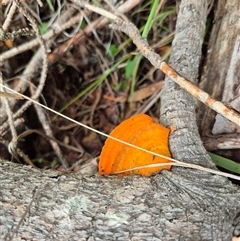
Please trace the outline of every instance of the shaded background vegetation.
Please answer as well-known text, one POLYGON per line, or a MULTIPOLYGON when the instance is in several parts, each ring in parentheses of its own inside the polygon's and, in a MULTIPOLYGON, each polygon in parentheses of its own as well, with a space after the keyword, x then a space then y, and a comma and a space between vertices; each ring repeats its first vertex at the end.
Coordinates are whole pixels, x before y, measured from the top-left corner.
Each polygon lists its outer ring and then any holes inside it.
MULTIPOLYGON (((100 17, 96 14, 84 11, 78 21, 69 28, 60 34, 55 36, 52 44, 47 46, 49 65, 45 86, 39 101, 55 110, 59 111, 70 117, 105 133, 110 133, 113 128, 123 120, 137 113, 146 113, 158 120, 161 102, 159 98, 159 92, 163 84, 164 76, 162 72, 153 68, 147 60, 141 57, 132 42, 124 34, 112 30, 107 24, 99 29, 96 25, 90 33, 86 31, 80 39, 75 39, 78 33, 84 32, 89 25, 100 17)), ((84 164, 90 162, 93 158, 98 156, 104 143, 105 138, 83 128, 49 112, 44 112, 48 119, 49 126, 53 132, 53 136, 61 143, 61 152, 71 167, 74 163, 74 170, 78 170, 84 164)), ((50 143, 48 138, 43 129, 35 110, 32 106, 22 114, 24 121, 17 126, 18 134, 25 132, 25 136, 18 141, 18 146, 29 158, 35 166, 43 168, 62 168, 58 158, 50 143)), ((147 37, 149 44, 167 61, 171 51, 171 42, 173 38, 179 1, 159 1, 157 9, 147 37)), ((30 3, 23 2, 22 4, 35 18, 41 34, 46 34, 59 20, 64 14, 71 12, 71 17, 68 16, 68 21, 79 12, 70 2, 60 1, 45 2, 42 8, 35 1, 30 3)), ((12 87, 17 86, 21 75, 39 47, 33 47, 4 61, 1 67, 5 82, 12 87)), ((138 27, 142 32, 147 21, 154 1, 142 1, 124 15, 138 27)), ((209 8, 209 12, 204 45, 202 51, 202 63, 199 70, 200 76, 204 68, 210 35, 217 3, 213 1, 209 8)), ((22 36, 12 40, 6 40, 0 43, 1 54, 27 42, 36 37, 31 36, 22 36)), ((25 28, 32 28, 22 13, 16 12, 7 31, 11 32, 25 28)), ((100 1, 95 3, 106 9, 116 8, 120 3, 100 1)), ((32 75, 30 79, 33 86, 37 86, 41 65, 35 66, 37 74, 32 75)), ((5 144, 2 140, 1 150, 1 156, 8 159, 12 159, 5 144)), ((10 3, 2 6, 2 23, 9 12, 10 3)), ((235 161, 239 161, 239 155, 234 151, 228 151, 228 157, 235 161)), ((3 140, 11 140, 11 135, 9 130, 2 135, 3 140)), ((25 101, 21 100, 14 105, 13 112, 20 108, 25 101)), ((23 164, 27 161, 19 157, 19 159, 23 164)), ((28 88, 24 94, 30 95, 28 88)))

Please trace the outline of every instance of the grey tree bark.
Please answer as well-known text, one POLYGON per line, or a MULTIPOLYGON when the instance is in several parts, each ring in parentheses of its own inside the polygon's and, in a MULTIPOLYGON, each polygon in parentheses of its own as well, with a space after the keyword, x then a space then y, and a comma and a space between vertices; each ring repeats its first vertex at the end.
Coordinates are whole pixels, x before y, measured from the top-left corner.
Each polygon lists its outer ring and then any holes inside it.
POLYGON ((135 176, 131 176, 122 178, 93 176, 89 177, 72 174, 67 175, 51 171, 38 170, 29 166, 18 165, 0 160, 0 177, 1 181, 0 198, 0 240, 10 240, 13 234, 13 240, 141 240, 231 240, 234 229, 234 219, 239 209, 240 195, 238 187, 231 184, 227 179, 194 170, 189 170, 182 168, 176 168, 172 172, 164 171, 160 174, 150 178, 135 176), (22 225, 18 224, 23 216, 22 225))
MULTIPOLYGON (((200 164, 207 167, 214 168, 214 166, 201 142, 196 122, 196 118, 194 100, 186 91, 182 89, 168 77, 165 80, 161 98, 161 111, 160 120, 164 125, 169 126, 173 125, 177 129, 170 135, 169 142, 171 152, 174 158, 190 163, 200 164)), ((176 32, 172 46, 172 53, 168 64, 178 72, 178 73, 196 84, 197 80, 203 40, 208 8, 208 0, 190 0, 192 1, 183 0, 181 3, 176 26, 176 32)))
MULTIPOLYGON (((54 171, 45 171, 36 169, 29 166, 22 166, 0 159, 0 240, 138 240, 231 240, 233 233, 240 236, 240 221, 237 215, 240 210, 240 196, 239 187, 232 184, 228 179, 200 171, 176 167, 170 171, 163 171, 158 175, 150 178, 135 176, 120 178, 116 177, 82 176, 75 174, 65 174, 54 171)), ((165 89, 162 97, 163 107, 161 119, 168 125, 174 125, 178 128, 171 136, 170 142, 173 156, 181 160, 214 168, 201 144, 195 123, 194 104, 191 97, 167 79, 165 89), (167 98, 168 93, 172 93, 171 98, 167 98)), ((179 73, 192 80, 196 80, 207 10, 207 2, 203 0, 183 0, 179 12, 179 19, 184 18, 181 25, 178 21, 172 56, 170 63, 179 73)))

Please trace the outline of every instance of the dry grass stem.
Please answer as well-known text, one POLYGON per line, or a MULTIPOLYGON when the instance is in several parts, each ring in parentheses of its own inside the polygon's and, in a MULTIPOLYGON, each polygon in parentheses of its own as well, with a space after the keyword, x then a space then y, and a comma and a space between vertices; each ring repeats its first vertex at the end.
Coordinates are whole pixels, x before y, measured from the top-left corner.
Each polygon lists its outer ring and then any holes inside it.
MULTIPOLYGON (((19 9, 30 22, 38 38, 34 40, 29 44, 21 45, 20 50, 15 49, 7 52, 1 56, 0 62, 6 59, 39 44, 40 48, 35 55, 24 71, 24 72, 16 89, 21 89, 22 92, 26 90, 30 85, 30 81, 35 74, 39 71, 38 66, 42 66, 42 68, 39 83, 35 91, 32 92, 32 96, 28 97, 13 90, 13 93, 19 95, 28 100, 20 109, 18 112, 13 115, 8 113, 8 118, 10 115, 10 126, 13 136, 17 138, 17 136, 12 129, 14 126, 14 118, 19 117, 33 102, 47 136, 54 140, 49 124, 47 122, 45 114, 40 107, 50 111, 76 124, 101 135, 112 139, 116 141, 143 151, 172 161, 172 165, 196 169, 208 172, 214 174, 232 178, 240 181, 240 177, 207 168, 197 165, 185 163, 180 161, 157 154, 113 137, 57 112, 48 107, 43 105, 37 101, 42 92, 46 78, 48 63, 48 59, 53 63, 59 56, 75 44, 78 44, 80 39, 85 38, 84 34, 92 32, 92 29, 101 27, 107 24, 109 20, 101 18, 90 24, 86 29, 65 43, 54 53, 47 55, 47 50, 44 39, 48 40, 49 47, 54 40, 55 39, 49 39, 77 22, 83 15, 79 14, 69 20, 65 25, 58 29, 57 25, 42 38, 39 32, 38 27, 31 15, 25 10, 17 0, 14 0, 14 4, 16 4, 19 9)), ((83 1, 71 0, 76 4, 89 10, 96 12, 105 17, 113 21, 112 28, 117 29, 127 34, 133 41, 139 50, 152 64, 155 68, 159 68, 169 77, 192 95, 211 108, 240 126, 240 115, 220 102, 217 101, 186 79, 178 75, 178 73, 164 62, 159 55, 155 53, 153 49, 149 46, 147 41, 142 39, 138 30, 132 23, 121 19, 114 14, 100 8, 91 5, 83 1)), ((59 148, 57 142, 53 141, 51 143, 54 148, 56 153, 61 161, 63 166, 67 169, 68 165, 59 148)), ((136 5, 133 5, 132 1, 128 1, 118 8, 118 12, 124 12, 136 5)), ((11 89, 0 82, 0 84, 4 90, 12 91, 11 89)), ((155 165, 161 166, 165 163, 148 165, 147 167, 152 167, 155 165)), ((9 125, 2 125, 1 130, 4 131, 9 125)), ((14 101, 10 101, 9 111, 13 105, 14 101)), ((16 148, 19 155, 24 158, 20 150, 16 148)), ((155 98, 159 98, 158 94, 153 99, 155 102, 155 98)), ((142 2, 140 1, 133 3, 136 4, 142 2)), ((136 170, 143 167, 137 167, 136 170)), ((130 170, 124 170, 125 172, 130 170)))
MULTIPOLYGON (((71 19, 64 23, 62 23, 65 18, 66 12, 63 17, 62 15, 59 20, 58 18, 58 22, 54 23, 51 29, 46 33, 42 36, 43 40, 46 41, 50 41, 50 43, 53 41, 52 38, 55 37, 61 33, 75 24, 79 22, 79 21, 82 17, 82 14, 80 13, 73 17, 71 19)), ((27 42, 17 47, 15 47, 1 54, 1 60, 3 61, 13 57, 17 55, 35 47, 39 45, 39 43, 38 39, 34 39, 32 40, 27 42)), ((72 8, 70 12, 72 15, 72 8)))
MULTIPOLYGON (((35 104, 40 106, 45 109, 72 122, 89 130, 106 137, 126 145, 137 149, 148 153, 169 160, 173 162, 171 163, 163 163, 147 165, 146 167, 154 167, 151 165, 157 165, 159 166, 169 164, 176 166, 178 166, 195 169, 200 170, 217 175, 218 175, 231 178, 236 180, 240 180, 240 177, 236 175, 226 173, 219 171, 214 170, 197 165, 193 164, 191 164, 179 161, 159 154, 145 149, 127 142, 121 140, 104 133, 84 124, 73 119, 54 110, 22 94, 20 94, 22 97, 30 101, 35 104)), ((8 91, 12 91, 14 93, 18 93, 15 91, 10 89, 9 87, 4 86, 2 87, 8 90, 8 91)), ((136 167, 137 169, 142 167, 136 167)), ((125 172, 129 170, 127 170, 122 171, 125 172)))
POLYGON ((154 67, 160 69, 169 77, 178 84, 190 94, 209 107, 226 118, 239 126, 240 126, 240 115, 235 111, 218 101, 217 101, 208 94, 200 89, 195 85, 185 78, 179 75, 177 72, 164 62, 162 61, 161 56, 155 53, 153 49, 149 45, 146 40, 142 39, 140 35, 139 31, 134 24, 130 22, 124 21, 113 14, 105 10, 95 6, 89 4, 83 1, 78 1, 72 0, 78 5, 86 8, 110 19, 114 22, 111 26, 113 28, 121 31, 128 35, 131 38, 138 49, 151 63, 154 67))
POLYGON ((2 26, 3 31, 6 32, 10 24, 14 14, 16 12, 17 6, 15 2, 12 2, 11 8, 10 9, 4 22, 2 26))
MULTIPOLYGON (((107 24, 109 23, 108 19, 100 17, 85 27, 81 32, 77 33, 74 37, 67 41, 63 44, 60 47, 56 48, 54 52, 49 54, 48 57, 49 63, 52 63, 68 50, 75 45, 77 45, 86 38, 86 36, 90 34, 93 30, 102 28, 107 24)), ((129 0, 120 5, 117 9, 117 11, 121 13, 125 13, 129 11, 136 6, 142 2, 144 0, 137 0, 135 1, 129 0)))
MULTIPOLYGON (((22 158, 28 165, 33 166, 34 166, 34 165, 27 155, 24 153, 18 148, 16 148, 16 152, 18 156, 22 158)), ((1 138, 0 139, 0 143, 6 146, 7 146, 11 143, 10 142, 5 140, 1 138)))
MULTIPOLYGON (((64 168, 67 170, 69 166, 68 163, 64 157, 62 153, 60 147, 59 149, 58 143, 54 140, 53 135, 53 133, 51 129, 50 125, 46 116, 46 114, 42 108, 38 105, 34 104, 34 107, 38 116, 40 122, 44 130, 46 135, 51 138, 49 140, 49 141, 52 147, 59 159, 64 168)), ((32 84, 30 87, 30 90, 33 97, 35 95, 32 84)))

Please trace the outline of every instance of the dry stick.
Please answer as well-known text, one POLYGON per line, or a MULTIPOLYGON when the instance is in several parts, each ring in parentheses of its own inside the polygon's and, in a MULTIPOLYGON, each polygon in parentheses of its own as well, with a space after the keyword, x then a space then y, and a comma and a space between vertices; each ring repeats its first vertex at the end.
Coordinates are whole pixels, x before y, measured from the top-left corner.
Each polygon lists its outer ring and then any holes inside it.
MULTIPOLYGON (((44 42, 41 36, 37 26, 34 20, 30 14, 23 8, 19 5, 18 6, 18 7, 23 13, 25 17, 29 20, 32 25, 33 30, 34 30, 37 35, 40 45, 43 51, 42 52, 42 56, 43 62, 40 80, 39 79, 39 84, 35 92, 33 89, 30 89, 32 94, 32 99, 38 99, 42 92, 43 88, 44 87, 47 74, 47 50, 44 42)), ((48 136, 53 136, 53 134, 47 121, 45 114, 38 105, 34 105, 41 123, 45 132, 48 136)), ((50 143, 53 149, 59 158, 60 161, 65 169, 69 168, 68 167, 68 163, 65 158, 64 158, 58 145, 54 140, 50 140, 50 143)), ((29 102, 30 105, 33 102, 29 102)))
MULTIPOLYGON (((14 123, 13 113, 10 107, 9 102, 7 98, 3 97, 3 105, 5 109, 6 113, 8 117, 8 123, 10 127, 12 138, 11 142, 9 143, 8 148, 9 153, 13 156, 18 160, 18 157, 16 153, 18 139, 17 138, 17 132, 14 123)), ((5 20, 2 27, 3 31, 6 32, 9 26, 13 16, 17 8, 17 7, 16 3, 13 2, 10 9, 6 19, 5 20)), ((1 72, 0 75, 0 82, 3 86, 3 77, 1 72)), ((3 61, 1 60, 0 59, 1 64, 0 65, 2 66, 3 61)), ((1 86, 1 90, 5 91, 1 86)))
MULTIPOLYGON (((49 65, 53 64, 58 58, 73 46, 78 44, 81 40, 85 39, 86 35, 91 33, 92 29, 97 28, 101 28, 107 24, 109 20, 105 19, 99 18, 89 25, 81 32, 79 33, 71 39, 66 42, 58 48, 56 48, 54 52, 48 55, 48 59, 49 65)), ((28 81, 30 81, 31 76, 34 75, 34 71, 39 64, 39 56, 35 55, 31 62, 27 67, 22 75, 20 83, 17 87, 23 92, 24 92, 28 85, 28 81)), ((39 44, 37 40, 33 40, 26 44, 21 45, 6 52, 0 55, 0 61, 5 60, 25 51, 39 44)), ((140 3, 144 0, 137 0, 133 2, 132 0, 129 0, 117 8, 117 11, 123 13, 127 12, 140 3)), ((55 34, 57 34, 61 32, 68 27, 72 26, 67 23, 61 24, 61 29, 56 23, 54 29, 50 31, 45 35, 43 37, 45 41, 55 34)), ((19 117, 28 107, 29 103, 21 107, 13 117, 15 118, 19 117)), ((0 128, 0 134, 8 128, 8 124, 4 122, 0 128)), ((68 21, 74 24, 76 20, 79 21, 78 16, 77 16, 72 19, 68 21)), ((41 56, 41 52, 39 50, 37 54, 41 56)))
POLYGON ((14 1, 17 5, 18 8, 28 20, 30 22, 33 29, 37 36, 37 38, 42 49, 42 69, 41 73, 38 87, 35 94, 32 97, 33 99, 37 99, 41 95, 43 88, 44 87, 47 74, 48 67, 47 56, 47 49, 45 43, 42 38, 40 32, 36 23, 35 20, 26 9, 24 9, 18 1, 19 0, 14 0, 14 1))
MULTIPOLYGON (((83 30, 77 34, 71 39, 66 42, 58 48, 55 49, 53 53, 49 54, 48 57, 49 63, 52 63, 56 61, 59 57, 59 56, 63 54, 68 50, 75 45, 79 45, 79 43, 85 39, 87 35, 89 35, 92 31, 92 29, 100 29, 106 25, 108 23, 109 23, 108 19, 101 17, 94 21, 83 30)), ((131 1, 133 0, 129 0, 125 2, 122 5, 117 8, 117 12, 118 11, 122 13, 125 13, 129 11, 136 6, 142 2, 144 0, 139 0, 131 1)))
POLYGON ((204 137, 202 139, 205 149, 209 151, 215 151, 220 149, 223 150, 235 149, 240 149, 240 134, 236 133, 232 134, 216 135, 212 136, 204 137))
MULTIPOLYGON (((34 166, 34 165, 27 155, 24 153, 18 148, 16 148, 16 151, 19 157, 21 157, 24 161, 25 159, 25 162, 29 165, 34 166)), ((1 138, 0 139, 0 143, 6 146, 7 146, 11 143, 10 142, 5 140, 1 138)))
MULTIPOLYGON (((10 127, 12 138, 11 142, 7 145, 9 153, 13 156, 18 160, 17 153, 16 155, 17 141, 18 143, 17 132, 15 126, 13 117, 13 113, 11 109, 7 98, 6 97, 2 97, 3 101, 3 105, 5 109, 6 113, 8 117, 8 123, 10 127)), ((0 72, 0 82, 1 84, 0 89, 2 92, 0 93, 4 93, 5 90, 2 86, 4 85, 3 81, 2 72, 0 72)))
POLYGON ((100 14, 110 19, 115 22, 110 26, 113 28, 121 31, 128 35, 132 39, 134 43, 142 54, 148 59, 155 68, 161 69, 164 73, 185 90, 200 101, 215 111, 222 115, 226 118, 239 126, 240 126, 240 115, 235 111, 225 105, 219 101, 217 101, 208 94, 200 89, 185 78, 181 76, 172 68, 161 59, 160 55, 156 54, 152 48, 151 48, 146 40, 142 39, 138 29, 133 23, 122 20, 113 14, 105 10, 86 3, 84 1, 80 1, 72 0, 77 4, 100 14))
POLYGON ((5 97, 3 102, 5 107, 5 110, 8 116, 8 121, 10 128, 12 137, 11 141, 8 146, 8 150, 11 155, 18 160, 18 157, 16 151, 18 140, 17 136, 17 132, 14 124, 13 113, 11 109, 7 97, 6 99, 5 97))
MULTIPOLYGON (((42 108, 38 105, 34 104, 34 107, 36 111, 40 122, 43 128, 46 135, 52 138, 49 139, 49 141, 53 149, 63 166, 66 170, 68 169, 69 165, 67 161, 64 157, 58 144, 53 138, 53 132, 52 131, 46 116, 46 114, 42 108)), ((30 91, 33 96, 34 94, 34 92, 33 87, 34 86, 30 85, 30 91)))
MULTIPOLYGON (((10 127, 12 138, 11 142, 8 146, 8 150, 12 155, 13 156, 17 159, 18 159, 16 152, 18 138, 17 137, 17 132, 14 123, 13 114, 12 112, 7 98, 3 97, 2 96, 3 101, 3 105, 5 109, 6 113, 8 117, 8 123, 10 127)), ((2 86, 4 85, 3 81, 2 72, 0 72, 0 81, 1 85, 0 87, 1 91, 5 91, 2 86)))
MULTIPOLYGON (((68 21, 67 22, 60 25, 59 23, 54 23, 51 29, 41 37, 46 41, 53 37, 58 35, 65 30, 71 27, 75 24, 78 23, 82 16, 81 12, 68 21)), ((39 43, 38 39, 34 39, 17 47, 11 49, 1 54, 0 59, 3 61, 13 57, 17 55, 35 47, 38 45, 39 45, 39 43)))
MULTIPOLYGON (((42 38, 38 29, 38 27, 33 18, 27 10, 22 7, 19 2, 15 1, 15 3, 19 9, 19 10, 23 12, 24 16, 28 19, 31 24, 33 29, 37 36, 38 40, 39 43, 42 49, 41 54, 43 61, 41 74, 38 87, 36 91, 32 94, 32 99, 37 99, 40 95, 42 93, 43 87, 44 87, 47 73, 47 52, 45 44, 42 38)), ((12 114, 11 116, 8 110, 8 117, 11 130, 12 134, 12 140, 9 146, 9 151, 13 152, 12 149, 16 149, 17 143, 17 135, 15 129, 14 127, 13 129, 13 121, 12 114)), ((45 115, 40 109, 38 105, 34 105, 40 120, 47 135, 52 136, 52 133, 50 127, 46 123, 46 119, 45 115)), ((68 167, 68 163, 67 162, 61 153, 60 149, 58 145, 55 141, 51 140, 50 141, 50 142, 54 150, 65 169, 69 168, 68 167)), ((25 107, 30 105, 33 102, 29 102, 25 104, 25 107)))
POLYGON ((10 9, 7 15, 7 17, 4 22, 2 28, 4 32, 6 32, 9 26, 13 16, 17 8, 17 6, 15 2, 12 2, 11 8, 10 9))
MULTIPOLYGON (((23 73, 16 88, 17 92, 19 89, 23 92, 27 89, 30 83, 32 78, 38 73, 38 67, 41 66, 42 53, 41 49, 39 49, 28 64, 23 73)), ((54 23, 54 29, 49 33, 48 37, 49 37, 51 33, 56 33, 59 28, 59 32, 63 31, 65 27, 69 26, 68 27, 72 26, 69 20, 66 24, 65 21, 67 20, 72 16, 73 12, 74 9, 70 9, 72 10, 67 11, 62 15, 57 23, 54 23)), ((19 109, 17 111, 14 115, 14 118, 17 118, 22 115, 22 113, 32 104, 29 102, 25 104, 19 109)), ((17 49, 18 51, 18 48, 15 48, 16 51, 11 52, 11 50, 6 52, 1 55, 0 56, 0 61, 5 59, 5 57, 12 57, 17 54, 18 54, 17 49)), ((3 122, 5 123, 1 123, 0 130, 0 137, 4 131, 8 128, 8 122, 3 122)), ((29 46, 33 46, 31 45, 26 44, 21 46, 19 46, 19 51, 23 51, 27 50, 29 46)), ((30 41, 34 46, 39 44, 38 39, 36 39, 32 42, 30 41)), ((52 38, 48 41, 49 45, 55 40, 52 38)), ((79 21, 80 17, 78 14, 77 19, 74 17, 74 21, 79 21)), ((0 111, 2 119, 6 118, 5 117, 1 110, 0 111)), ((14 105, 16 101, 12 101, 11 103, 12 107, 14 105)), ((54 36, 54 34, 50 36, 54 36)))
MULTIPOLYGON (((41 63, 41 60, 42 52, 40 48, 35 54, 31 60, 28 64, 26 68, 20 78, 18 86, 16 89, 18 90, 25 91, 29 85, 31 78, 37 73, 38 67, 41 63)), ((31 104, 30 102, 27 102, 17 110, 13 117, 15 119, 21 116, 24 112, 31 104)), ((2 136, 2 134, 8 127, 9 126, 7 122, 3 122, 5 123, 1 123, 0 128, 0 136, 2 136)), ((4 118, 5 118, 4 113, 1 112, 5 111, 1 109, 0 111, 1 113, 1 117, 4 118)), ((12 107, 16 102, 17 101, 12 101, 11 103, 12 107)))
MULTIPOLYGON (((14 126, 16 126, 16 127, 23 123, 24 123, 25 119, 24 121, 24 118, 19 118, 15 120, 14 121, 14 126)), ((7 130, 3 132, 2 131, 1 136, 2 136, 6 135, 8 130, 7 130)))
MULTIPOLYGON (((236 180, 240 180, 240 177, 236 175, 226 173, 219 171, 214 170, 197 165, 182 162, 169 157, 164 156, 160 154, 150 151, 138 146, 132 144, 109 135, 95 129, 75 120, 46 106, 32 99, 31 98, 17 92, 6 86, 2 86, 7 90, 14 92, 12 93, 18 94, 24 98, 28 100, 33 102, 35 104, 40 106, 45 109, 70 121, 89 130, 93 131, 96 133, 116 141, 126 145, 137 149, 156 156, 172 161, 173 162, 155 164, 151 164, 143 167, 153 167, 159 166, 168 165, 180 166, 199 170, 206 171, 206 172, 227 177, 232 178, 236 180)), ((142 167, 137 167, 133 169, 139 169, 144 168, 142 167)), ((124 172, 131 170, 131 169, 127 170, 121 171, 124 172)))
MULTIPOLYGON (((23 14, 28 20, 31 23, 32 27, 38 38, 39 43, 42 49, 42 57, 43 61, 41 74, 39 82, 39 85, 35 95, 31 97, 34 98, 38 98, 42 91, 43 87, 45 83, 47 72, 47 51, 44 43, 39 32, 38 26, 37 25, 32 17, 21 5, 18 1, 19 0, 14 0, 13 7, 14 12, 12 13, 10 17, 12 17, 15 11, 15 4, 17 7, 23 14)), ((9 103, 7 99, 5 99, 5 104, 6 110, 5 110, 8 116, 8 123, 9 123, 12 135, 12 140, 8 147, 9 152, 16 158, 18 157, 15 155, 17 147, 17 134, 14 126, 14 122, 12 114, 9 103)))

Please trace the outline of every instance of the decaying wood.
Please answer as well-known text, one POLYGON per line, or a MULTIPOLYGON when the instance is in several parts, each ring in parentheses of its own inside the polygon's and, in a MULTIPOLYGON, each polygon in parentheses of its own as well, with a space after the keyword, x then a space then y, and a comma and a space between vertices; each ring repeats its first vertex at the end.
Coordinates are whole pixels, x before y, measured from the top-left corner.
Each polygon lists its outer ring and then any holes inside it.
POLYGON ((213 136, 203 137, 202 140, 206 149, 209 151, 224 150, 236 149, 240 149, 240 135, 239 133, 235 133, 233 134, 215 135, 213 136))
MULTIPOLYGON (((204 67, 203 73, 201 77, 200 84, 200 88, 206 91, 216 99, 221 100, 223 92, 226 86, 224 86, 226 81, 227 74, 229 70, 230 65, 236 39, 240 31, 240 1, 236 0, 223 0, 221 1, 216 1, 216 8, 214 11, 215 16, 214 18, 214 22, 208 46, 208 51, 207 60, 204 67)), ((197 117, 201 135, 206 136, 210 134, 214 121, 216 113, 199 103, 197 117)), ((237 89, 237 81, 236 83, 235 90, 237 89)))
POLYGON ((0 240, 8 240, 15 232, 13 240, 147 240, 231 240, 234 229, 233 223, 236 215, 240 208, 240 197, 239 188, 231 184, 227 179, 199 171, 180 168, 174 168, 172 172, 164 171, 159 175, 149 178, 134 176, 122 178, 93 176, 89 177, 76 174, 62 174, 52 171, 45 171, 30 167, 20 165, 0 160, 0 177, 1 181, 0 198, 0 240), (27 214, 17 231, 16 228, 26 210, 27 214))
MULTIPOLYGON (((224 85, 224 89, 222 97, 222 102, 226 103, 231 107, 237 111, 239 112, 240 110, 240 33, 236 38, 235 44, 233 50, 229 67, 225 81, 224 85)), ((227 133, 235 133, 239 130, 239 126, 232 123, 222 116, 218 114, 217 114, 215 118, 215 122, 213 127, 212 132, 214 135, 227 133)), ((240 19, 240 14, 239 17, 240 19)))

